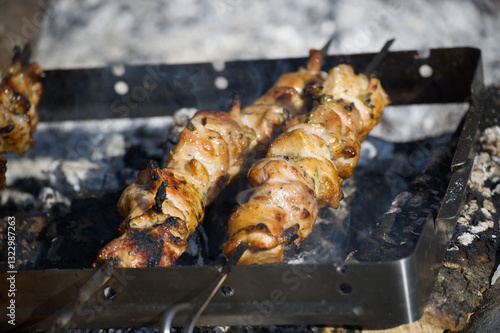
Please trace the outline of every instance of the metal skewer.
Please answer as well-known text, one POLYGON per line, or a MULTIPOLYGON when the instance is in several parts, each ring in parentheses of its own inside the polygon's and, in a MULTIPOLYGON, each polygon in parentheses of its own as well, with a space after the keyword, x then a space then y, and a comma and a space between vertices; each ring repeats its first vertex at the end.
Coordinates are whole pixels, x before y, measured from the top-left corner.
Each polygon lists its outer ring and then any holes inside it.
MULTIPOLYGON (((247 202, 252 194, 254 193, 255 189, 253 188, 249 188, 249 189, 241 191, 237 194, 236 199, 237 203, 241 205, 247 202)), ((326 43, 319 51, 321 55, 321 64, 322 66, 324 62, 327 55, 328 50, 331 44, 334 39, 336 34, 334 33, 326 43)))
POLYGON ((334 33, 327 42, 320 50, 320 52, 322 59, 322 63, 323 63, 325 58, 326 58, 328 50, 331 44, 335 37, 335 33, 334 33))
POLYGON ((394 38, 392 39, 387 41, 381 50, 370 62, 366 67, 362 73, 368 76, 370 76, 373 72, 380 64, 383 59, 387 54, 389 51, 389 49, 392 44, 395 40, 394 38))
MULTIPOLYGON (((248 244, 242 242, 236 249, 224 265, 218 277, 213 282, 202 297, 193 305, 187 303, 183 303, 172 306, 165 314, 163 319, 161 332, 166 333, 170 333, 171 331, 173 319, 176 313, 192 307, 192 309, 185 323, 184 332, 192 333, 198 319, 229 274, 231 269, 239 260, 248 247, 248 244)), ((380 63, 386 55, 394 39, 387 41, 382 49, 373 59, 368 65, 363 73, 370 75, 380 63)), ((327 55, 327 51, 334 38, 334 34, 323 47, 320 51, 323 60, 327 55)), ((242 201, 246 201, 250 195, 246 195, 240 198, 242 201)), ((253 192, 253 188, 249 190, 253 192)))
MULTIPOLYGON (((225 264, 216 280, 210 285, 205 294, 194 306, 185 324, 184 328, 185 332, 190 333, 193 331, 196 322, 204 310, 229 274, 232 266, 236 264, 248 247, 248 244, 243 243, 239 245, 225 264)), ((162 328, 162 333, 170 333, 173 319, 176 313, 190 307, 190 305, 186 303, 175 305, 167 311, 164 317, 162 328)), ((326 44, 321 48, 320 53, 323 61, 327 54, 327 52, 336 34, 333 34, 326 44)), ((248 200, 247 196, 244 200, 248 200)))
POLYGON ((15 46, 14 49, 13 61, 19 60, 21 62, 21 66, 24 67, 28 65, 31 57, 32 52, 31 45, 27 42, 21 50, 21 46, 15 46))
POLYGON ((226 262, 222 268, 219 275, 216 280, 214 280, 203 296, 193 305, 187 303, 183 303, 172 306, 165 314, 163 319, 161 332, 166 333, 170 333, 171 331, 173 319, 176 313, 180 311, 193 307, 184 326, 184 332, 188 333, 192 333, 196 323, 202 313, 228 276, 232 267, 236 264, 248 247, 247 243, 242 243, 236 248, 231 257, 226 262))
POLYGON ((50 333, 54 333, 58 332, 62 329, 67 328, 79 306, 86 303, 104 284, 110 280, 113 272, 113 267, 107 263, 98 268, 92 276, 79 289, 74 302, 71 306, 62 309, 53 320, 50 333))

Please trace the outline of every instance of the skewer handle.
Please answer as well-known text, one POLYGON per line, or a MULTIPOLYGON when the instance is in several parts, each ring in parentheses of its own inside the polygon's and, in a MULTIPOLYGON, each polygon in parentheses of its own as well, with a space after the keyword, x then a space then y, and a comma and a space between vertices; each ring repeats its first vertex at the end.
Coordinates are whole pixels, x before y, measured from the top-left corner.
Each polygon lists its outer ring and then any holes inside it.
MULTIPOLYGON (((220 274, 207 289, 204 295, 199 301, 195 303, 184 326, 184 332, 191 333, 193 332, 195 325, 198 319, 230 273, 232 267, 236 264, 248 247, 248 245, 242 242, 236 249, 231 257, 226 262, 222 268, 220 274)), ((171 331, 173 319, 176 313, 191 307, 191 305, 187 303, 183 303, 172 306, 165 314, 162 325, 162 328, 161 332, 166 333, 170 333, 171 331)))

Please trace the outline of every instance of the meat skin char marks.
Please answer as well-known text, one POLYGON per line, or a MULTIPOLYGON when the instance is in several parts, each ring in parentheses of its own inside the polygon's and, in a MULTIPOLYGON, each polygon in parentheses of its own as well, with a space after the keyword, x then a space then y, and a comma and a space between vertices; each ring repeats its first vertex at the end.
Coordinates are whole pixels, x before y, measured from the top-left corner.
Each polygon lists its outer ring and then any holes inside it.
POLYGON ((234 101, 229 112, 204 110, 196 113, 181 133, 178 145, 171 149, 167 167, 162 171, 155 162, 148 162, 147 169, 140 172, 135 183, 128 186, 122 194, 117 205, 118 212, 125 218, 119 228, 121 235, 109 243, 99 252, 95 267, 108 263, 117 267, 144 267, 171 266, 186 249, 188 238, 204 218, 205 207, 213 201, 223 188, 247 170, 253 160, 264 154, 270 141, 281 131, 284 123, 287 119, 310 110, 317 97, 312 95, 323 82, 326 77, 320 72, 321 56, 319 52, 312 49, 307 67, 295 72, 282 75, 269 91, 252 104, 242 109, 238 97, 234 101))
POLYGON ((375 125, 379 122, 385 106, 391 102, 377 78, 368 78, 362 74, 356 75, 350 65, 339 65, 331 70, 324 83, 320 103, 309 113, 295 117, 287 121, 284 132, 271 143, 266 156, 253 165, 248 174, 249 182, 256 189, 247 202, 241 205, 232 213, 228 225, 229 238, 224 247, 224 254, 229 258, 238 246, 245 244, 248 248, 239 260, 237 264, 263 264, 278 263, 284 260, 283 246, 292 243, 299 245, 311 232, 319 209, 329 205, 337 208, 343 197, 341 188, 343 181, 352 175, 358 161, 361 143, 375 125))

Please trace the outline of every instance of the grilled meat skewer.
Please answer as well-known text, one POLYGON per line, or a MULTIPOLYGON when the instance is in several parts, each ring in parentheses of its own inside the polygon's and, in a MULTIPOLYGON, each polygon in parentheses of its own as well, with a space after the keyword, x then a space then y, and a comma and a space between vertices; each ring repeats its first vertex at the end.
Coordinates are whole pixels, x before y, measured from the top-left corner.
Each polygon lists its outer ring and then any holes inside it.
POLYGON ((23 68, 21 64, 21 60, 15 56, 12 65, 3 71, 0 83, 0 190, 5 187, 6 160, 1 154, 4 153, 16 153, 22 156, 34 145, 33 135, 35 131, 38 121, 38 116, 36 108, 40 100, 43 89, 41 79, 43 75, 43 71, 37 63, 32 63, 23 68))
POLYGON ((167 167, 161 170, 155 162, 149 162, 146 170, 140 172, 135 183, 128 186, 122 194, 117 206, 119 213, 126 218, 119 227, 121 235, 106 245, 99 253, 94 267, 106 262, 118 267, 140 267, 171 266, 186 249, 188 237, 203 220, 206 205, 210 204, 223 188, 239 175, 247 170, 252 160, 262 155, 271 140, 289 117, 306 112, 312 108, 313 94, 317 92, 325 77, 320 71, 321 63, 321 53, 312 49, 306 69, 301 69, 297 72, 282 75, 271 89, 251 105, 241 110, 238 98, 228 113, 220 111, 198 111, 181 133, 178 145, 171 150, 167 167))
POLYGON ((336 208, 343 197, 341 186, 343 181, 351 176, 359 158, 360 144, 371 130, 379 121, 385 106, 391 102, 377 78, 368 78, 363 74, 356 75, 350 65, 339 65, 331 70, 325 82, 320 104, 310 113, 296 117, 287 121, 286 130, 271 143, 267 155, 252 166, 248 174, 249 182, 256 189, 247 202, 241 205, 231 215, 228 224, 229 239, 224 246, 224 254, 229 258, 238 246, 245 244, 248 248, 239 260, 237 264, 255 264, 278 263, 283 260, 283 246, 292 242, 298 245, 311 233, 319 208, 330 205, 336 208))

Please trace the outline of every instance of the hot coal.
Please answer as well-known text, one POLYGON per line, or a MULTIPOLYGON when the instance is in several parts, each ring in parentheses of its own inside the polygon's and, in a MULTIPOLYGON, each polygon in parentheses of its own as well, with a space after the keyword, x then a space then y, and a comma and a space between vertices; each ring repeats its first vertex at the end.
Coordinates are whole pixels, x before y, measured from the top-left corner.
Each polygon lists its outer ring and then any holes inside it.
POLYGON ((61 268, 89 268, 97 257, 97 253, 107 240, 118 236, 117 228, 122 219, 115 210, 116 203, 121 193, 114 190, 114 192, 93 192, 81 193, 73 200, 69 213, 56 216, 48 223, 47 229, 43 236, 42 241, 46 245, 46 250, 39 260, 38 269, 61 268))
POLYGON ((143 169, 149 159, 145 150, 143 146, 141 145, 132 145, 127 151, 124 156, 124 164, 128 167, 139 171, 143 169))

